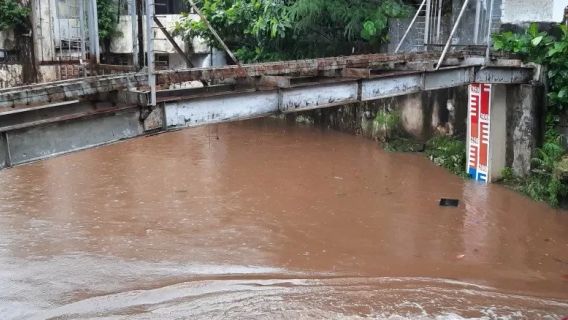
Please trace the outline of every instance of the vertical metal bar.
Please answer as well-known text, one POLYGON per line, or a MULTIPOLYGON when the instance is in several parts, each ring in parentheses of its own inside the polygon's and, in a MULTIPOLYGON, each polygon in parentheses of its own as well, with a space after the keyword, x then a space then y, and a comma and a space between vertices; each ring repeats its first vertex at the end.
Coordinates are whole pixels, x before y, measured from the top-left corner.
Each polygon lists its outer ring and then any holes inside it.
POLYGON ((133 65, 138 68, 139 62, 138 49, 137 27, 136 1, 137 0, 130 0, 129 3, 129 10, 131 21, 132 45, 133 43, 132 52, 132 57, 133 65))
POLYGON ((428 42, 430 31, 430 20, 432 0, 427 0, 426 7, 425 21, 424 38, 424 47, 427 52, 428 49, 428 42))
POLYGON ((83 64, 83 60, 85 59, 85 19, 84 14, 85 16, 84 0, 78 0, 79 2, 80 32, 80 38, 81 44, 80 42, 81 57, 79 60, 81 65, 81 69, 83 72, 83 76, 86 76, 85 70, 82 68, 83 64))
POLYGON ((425 4, 427 0, 423 0, 421 4, 413 18, 410 24, 406 30, 397 47, 395 50, 395 53, 398 53, 402 45, 416 21, 425 4))
POLYGON ((476 12, 474 28, 474 44, 476 44, 476 46, 479 42, 480 24, 481 10, 481 0, 477 0, 476 3, 476 12))
POLYGON ((493 20, 493 14, 494 0, 490 0, 489 17, 488 22, 487 37, 486 41, 487 41, 486 55, 485 64, 487 65, 489 62, 490 58, 491 40, 491 36, 493 20))
POLYGON ((92 0, 94 16, 95 18, 94 22, 95 32, 96 38, 95 45, 96 63, 99 64, 100 62, 100 48, 99 37, 98 18, 97 4, 96 0, 92 0))
POLYGON ((137 31, 138 55, 139 69, 143 68, 145 64, 144 60, 144 40, 143 17, 143 0, 135 0, 136 2, 137 27, 137 31))
POLYGON ((153 19, 155 15, 155 11, 154 0, 146 0, 146 29, 147 51, 147 62, 148 84, 150 88, 150 105, 155 107, 156 103, 156 78, 155 74, 154 53, 154 37, 152 36, 154 31, 153 28, 153 19))
POLYGON ((464 14, 466 8, 469 2, 469 0, 465 0, 457 19, 452 30, 444 48, 444 49, 435 69, 438 70, 440 67, 449 49, 452 40, 464 14))
POLYGON ((436 44, 439 44, 441 35, 441 23, 442 17, 443 1, 445 0, 439 0, 438 7, 438 16, 436 36, 436 44))
POLYGON ((90 56, 89 61, 90 59, 91 68, 95 68, 98 61, 97 49, 98 45, 98 23, 96 11, 92 8, 95 7, 96 9, 96 0, 88 0, 87 7, 89 31, 89 52, 90 56))

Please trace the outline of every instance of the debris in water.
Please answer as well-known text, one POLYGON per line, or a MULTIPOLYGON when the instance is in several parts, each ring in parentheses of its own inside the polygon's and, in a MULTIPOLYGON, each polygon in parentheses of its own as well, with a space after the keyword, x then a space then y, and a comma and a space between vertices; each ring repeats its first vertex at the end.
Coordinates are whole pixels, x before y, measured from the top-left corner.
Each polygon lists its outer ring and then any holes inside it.
POLYGON ((442 198, 440 201, 440 206, 451 207, 458 207, 459 203, 459 200, 455 199, 450 199, 442 198))

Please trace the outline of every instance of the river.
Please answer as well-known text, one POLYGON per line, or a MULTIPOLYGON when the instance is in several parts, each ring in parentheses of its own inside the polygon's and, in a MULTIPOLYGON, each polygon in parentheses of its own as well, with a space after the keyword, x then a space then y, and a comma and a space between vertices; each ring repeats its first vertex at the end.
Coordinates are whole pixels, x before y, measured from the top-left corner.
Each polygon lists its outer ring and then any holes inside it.
POLYGON ((301 126, 274 119, 259 119, 183 130, 154 136, 139 138, 0 171, 0 319, 324 319, 561 319, 568 314, 568 214, 532 200, 498 185, 485 185, 461 179, 434 165, 421 154, 384 153, 374 141, 334 131, 301 126), (441 197, 460 199, 458 208, 438 206, 441 197))

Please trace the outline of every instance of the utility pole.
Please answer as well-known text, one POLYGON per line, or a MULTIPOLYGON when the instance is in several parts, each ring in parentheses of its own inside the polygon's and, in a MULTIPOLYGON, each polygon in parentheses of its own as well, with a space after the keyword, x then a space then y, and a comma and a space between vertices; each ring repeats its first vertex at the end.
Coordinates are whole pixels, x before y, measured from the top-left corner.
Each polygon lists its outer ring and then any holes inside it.
POLYGON ((138 64, 139 62, 138 68, 141 69, 144 67, 144 63, 145 59, 144 54, 144 40, 143 33, 144 35, 143 24, 143 0, 136 0, 136 14, 138 18, 137 25, 138 23, 138 28, 137 26, 138 31, 137 36, 138 34, 138 64))

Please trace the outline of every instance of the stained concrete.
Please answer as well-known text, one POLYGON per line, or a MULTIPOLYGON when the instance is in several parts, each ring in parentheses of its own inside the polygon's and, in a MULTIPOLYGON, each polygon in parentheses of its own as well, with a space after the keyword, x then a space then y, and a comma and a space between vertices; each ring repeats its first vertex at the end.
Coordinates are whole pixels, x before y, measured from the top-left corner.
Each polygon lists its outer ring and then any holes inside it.
POLYGON ((531 161, 536 151, 541 134, 540 129, 543 126, 541 120, 544 109, 543 88, 539 86, 527 85, 518 85, 514 86, 510 86, 507 91, 507 97, 508 101, 507 108, 507 166, 511 167, 516 175, 523 177, 530 173, 531 165, 531 161))
POLYGON ((269 91, 265 92, 244 93, 221 96, 201 98, 178 102, 171 102, 165 103, 165 113, 166 125, 168 128, 175 127, 187 127, 220 122, 258 117, 274 113, 278 111, 279 95, 277 91, 269 91))
POLYGON ((88 148, 137 136, 143 134, 143 129, 140 123, 138 111, 127 110, 122 112, 77 120, 61 122, 48 125, 29 128, 8 132, 7 136, 9 141, 12 164, 16 165, 64 153, 88 148))
POLYGON ((6 136, 4 133, 0 133, 0 169, 2 169, 8 166, 9 164, 9 151, 7 147, 7 143, 6 136))

